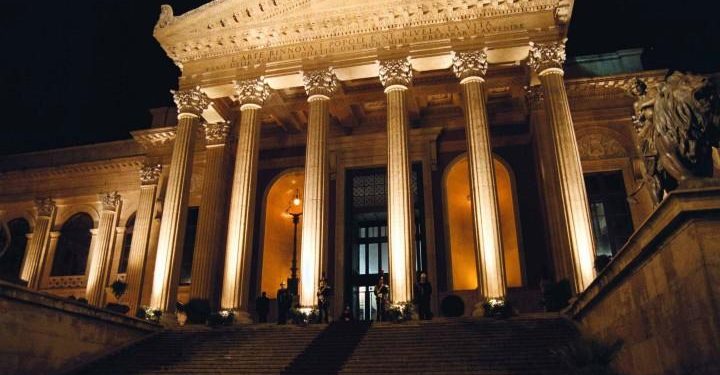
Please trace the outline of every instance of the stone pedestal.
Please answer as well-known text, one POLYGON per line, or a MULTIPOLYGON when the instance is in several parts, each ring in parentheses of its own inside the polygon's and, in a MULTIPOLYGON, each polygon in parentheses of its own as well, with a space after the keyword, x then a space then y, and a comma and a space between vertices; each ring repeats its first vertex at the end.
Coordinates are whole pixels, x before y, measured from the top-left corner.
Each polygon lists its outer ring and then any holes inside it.
POLYGON ((573 283, 576 293, 583 290, 594 280, 594 240, 591 227, 589 207, 581 163, 566 90, 564 85, 562 65, 565 59, 565 46, 564 41, 546 44, 531 44, 529 65, 538 73, 542 86, 549 129, 540 129, 536 130, 550 132, 555 159, 557 191, 562 214, 559 218, 563 220, 561 224, 567 232, 568 247, 571 252, 573 283))
MULTIPOLYGON (((454 72, 461 81, 465 113, 471 196, 479 290, 481 295, 480 302, 485 298, 504 298, 506 293, 503 257, 495 175, 487 114, 484 78, 487 68, 487 57, 485 51, 454 53, 453 62, 454 72)), ((476 305, 474 315, 482 315, 481 304, 476 305)))
POLYGON ((209 106, 211 100, 198 88, 190 90, 175 92, 174 97, 178 110, 178 124, 173 149, 166 190, 158 244, 150 305, 154 308, 171 313, 175 311, 185 228, 194 146, 197 130, 203 110, 209 106))
POLYGON ((112 247, 116 224, 116 214, 121 203, 121 198, 116 192, 99 195, 102 205, 98 227, 96 244, 91 249, 89 272, 86 288, 86 298, 89 304, 98 307, 103 307, 105 302, 105 287, 107 286, 110 270, 112 247))
POLYGON ((218 259, 222 242, 225 212, 225 180, 224 176, 225 166, 225 146, 229 127, 228 123, 218 123, 204 125, 206 144, 206 165, 202 188, 202 195, 197 227, 197 233, 191 274, 193 279, 190 288, 190 299, 199 299, 208 301, 214 311, 217 305, 215 289, 218 282, 217 273, 218 259))
POLYGON ((55 202, 49 198, 36 200, 36 206, 37 214, 33 233, 29 240, 25 259, 22 267, 21 279, 27 281, 28 288, 38 290, 40 287, 44 268, 47 263, 48 245, 49 234, 51 229, 55 211, 55 202))
POLYGON ((389 253, 389 282, 392 303, 401 303, 411 301, 415 269, 414 254, 414 229, 413 222, 414 216, 410 181, 411 175, 411 167, 408 146, 408 128, 407 91, 412 79, 412 69, 408 58, 398 60, 388 60, 380 62, 380 78, 385 90, 387 101, 387 170, 389 253))
POLYGON ((238 140, 232 187, 225 259, 221 305, 222 309, 235 309, 236 321, 242 323, 251 321, 247 310, 250 278, 250 271, 252 252, 252 240, 258 160, 259 156, 260 112, 262 105, 269 95, 269 88, 262 77, 257 79, 237 82, 235 86, 241 105, 241 114, 238 132, 238 140))

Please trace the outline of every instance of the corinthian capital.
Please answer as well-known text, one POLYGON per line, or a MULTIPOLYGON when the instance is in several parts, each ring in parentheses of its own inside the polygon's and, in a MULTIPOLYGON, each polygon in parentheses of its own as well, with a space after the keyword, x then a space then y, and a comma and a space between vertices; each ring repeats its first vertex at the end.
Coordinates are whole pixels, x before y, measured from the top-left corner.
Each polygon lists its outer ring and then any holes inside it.
POLYGON ((408 57, 403 59, 383 60, 379 61, 379 75, 381 83, 385 88, 395 85, 409 86, 411 84, 413 76, 412 71, 412 67, 408 57))
POLYGON ((160 163, 146 163, 140 170, 139 174, 140 174, 141 185, 152 185, 157 184, 162 168, 160 163))
POLYGON ((466 78, 473 77, 479 77, 481 78, 486 74, 488 66, 486 48, 485 49, 468 52, 453 52, 452 62, 455 75, 462 81, 466 78))
POLYGON ((47 197, 48 198, 37 198, 35 201, 35 205, 37 210, 37 214, 40 218, 41 216, 47 217, 51 216, 53 211, 55 207, 55 202, 51 198, 47 197))
POLYGON ((240 101, 241 105, 252 104, 262 107, 264 103, 270 94, 270 89, 263 76, 257 78, 238 81, 234 81, 234 87, 240 101))
POLYGON ((303 72, 303 80, 305 89, 308 96, 311 97, 315 95, 321 95, 329 97, 338 89, 338 80, 332 67, 327 67, 327 68, 311 71, 303 72))
POLYGON ((220 123, 206 124, 203 125, 205 133, 206 142, 207 146, 216 146, 225 144, 227 136, 228 135, 230 126, 227 122, 218 122, 220 123))
POLYGON ((116 190, 115 192, 108 192, 99 194, 99 198, 101 202, 104 211, 115 211, 118 207, 121 201, 121 197, 116 190))
POLYGON ((530 47, 528 64, 533 70, 539 74, 541 74, 549 69, 562 69, 562 65, 564 64, 566 58, 565 45, 566 39, 560 41, 540 44, 536 44, 530 41, 530 47))
POLYGON ((204 110, 208 108, 211 102, 210 98, 206 94, 201 91, 199 87, 196 87, 191 89, 178 91, 170 90, 174 97, 174 101, 176 104, 179 114, 192 114, 199 117, 204 110))

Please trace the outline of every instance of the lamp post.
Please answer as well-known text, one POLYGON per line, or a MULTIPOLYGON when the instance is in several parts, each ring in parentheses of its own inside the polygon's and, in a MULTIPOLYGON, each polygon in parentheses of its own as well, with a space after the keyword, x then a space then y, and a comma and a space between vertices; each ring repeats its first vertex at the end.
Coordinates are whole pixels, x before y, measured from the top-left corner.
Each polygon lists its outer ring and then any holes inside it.
POLYGON ((297 276, 297 228, 301 214, 302 216, 301 205, 298 189, 296 189, 295 197, 291 200, 287 209, 285 210, 287 214, 291 215, 294 228, 293 243, 293 253, 291 267, 291 276, 288 280, 288 289, 292 296, 298 296, 298 288, 299 280, 297 276))

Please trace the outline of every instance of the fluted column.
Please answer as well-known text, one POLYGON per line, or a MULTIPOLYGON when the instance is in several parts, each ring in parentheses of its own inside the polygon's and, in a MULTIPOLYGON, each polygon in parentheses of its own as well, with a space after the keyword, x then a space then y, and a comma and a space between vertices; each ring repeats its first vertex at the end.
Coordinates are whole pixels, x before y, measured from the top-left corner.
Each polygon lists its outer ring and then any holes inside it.
POLYGON ((36 199, 36 208, 37 214, 33 234, 27 247, 27 251, 21 275, 21 279, 27 282, 30 289, 39 289, 43 273, 43 268, 47 263, 48 243, 49 235, 52 225, 56 208, 55 203, 52 199, 48 198, 36 199))
POLYGON ((224 176, 225 154, 225 146, 229 128, 229 123, 204 124, 206 143, 206 164, 202 187, 200 208, 197 227, 197 232, 191 273, 190 298, 206 300, 215 310, 215 287, 217 283, 217 269, 219 249, 223 232, 223 222, 225 207, 225 180, 224 176))
POLYGON ((225 258, 221 304, 221 308, 235 310, 236 319, 242 322, 250 322, 247 310, 250 279, 250 268, 252 252, 252 241, 256 182, 259 153, 260 121, 260 111, 270 92, 264 78, 260 78, 236 82, 235 87, 241 106, 240 123, 238 129, 238 140, 232 186, 225 258))
POLYGON ((470 177, 471 200, 479 289, 482 298, 504 298, 506 293, 503 253, 494 167, 487 111, 484 77, 487 70, 487 56, 485 50, 469 52, 455 53, 453 57, 453 69, 461 84, 463 96, 470 177))
POLYGON ((411 186, 411 169, 408 145, 408 132, 409 126, 407 104, 407 90, 412 81, 412 69, 409 59, 380 61, 379 77, 384 87, 387 100, 387 174, 389 250, 389 273, 391 296, 391 300, 396 303, 412 301, 412 290, 414 279, 414 230, 413 221, 414 217, 411 186))
POLYGON ((86 298, 89 304, 100 307, 104 306, 105 298, 105 287, 107 284, 110 270, 112 247, 116 224, 116 214, 121 203, 121 196, 116 192, 104 193, 99 196, 102 204, 102 208, 98 225, 97 238, 97 243, 90 249, 93 253, 89 258, 91 262, 89 269, 88 278, 86 288, 86 298))
POLYGON ((127 293, 130 308, 129 313, 133 316, 141 305, 142 297, 143 285, 146 281, 145 277, 147 264, 147 258, 150 235, 155 209, 155 203, 158 181, 161 170, 161 165, 154 163, 147 163, 140 169, 140 191, 137 208, 126 275, 127 293))
POLYGON ((200 122, 202 112, 209 107, 210 99, 198 88, 174 92, 174 99, 178 109, 178 122, 170 166, 163 208, 163 214, 161 223, 151 298, 151 308, 174 313, 176 302, 180 268, 182 257, 190 182, 194 145, 198 126, 200 122))
POLYGON ((567 231, 567 239, 571 253, 575 290, 580 293, 594 280, 594 242, 591 226, 588 200, 584 182, 583 173, 568 99, 563 78, 564 73, 562 66, 565 60, 565 41, 544 44, 530 44, 529 65, 538 74, 543 90, 546 114, 554 150, 556 175, 562 212, 561 218, 567 231))
POLYGON ((304 72, 303 76, 305 89, 308 96, 309 112, 306 147, 303 211, 302 238, 300 254, 300 271, 299 302, 302 307, 308 308, 316 305, 318 283, 321 275, 322 259, 327 243, 327 232, 328 188, 329 174, 327 154, 327 138, 329 123, 329 99, 337 89, 338 83, 333 67, 323 69, 304 72))

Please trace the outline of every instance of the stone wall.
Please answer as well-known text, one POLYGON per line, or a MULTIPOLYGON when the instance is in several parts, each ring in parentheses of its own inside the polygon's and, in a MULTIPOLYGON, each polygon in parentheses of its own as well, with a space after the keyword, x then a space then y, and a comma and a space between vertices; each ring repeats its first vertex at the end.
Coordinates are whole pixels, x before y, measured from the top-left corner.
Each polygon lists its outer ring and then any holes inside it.
POLYGON ((4 374, 43 374, 63 372, 88 361, 96 358, 159 330, 159 326, 51 295, 36 292, 11 284, 0 282, 0 370, 4 374))
POLYGON ((623 374, 662 375, 676 375, 720 374, 720 188, 676 191, 667 198, 630 239, 613 261, 568 310, 584 332, 607 343, 619 339, 625 343, 615 361, 615 367, 623 374))

